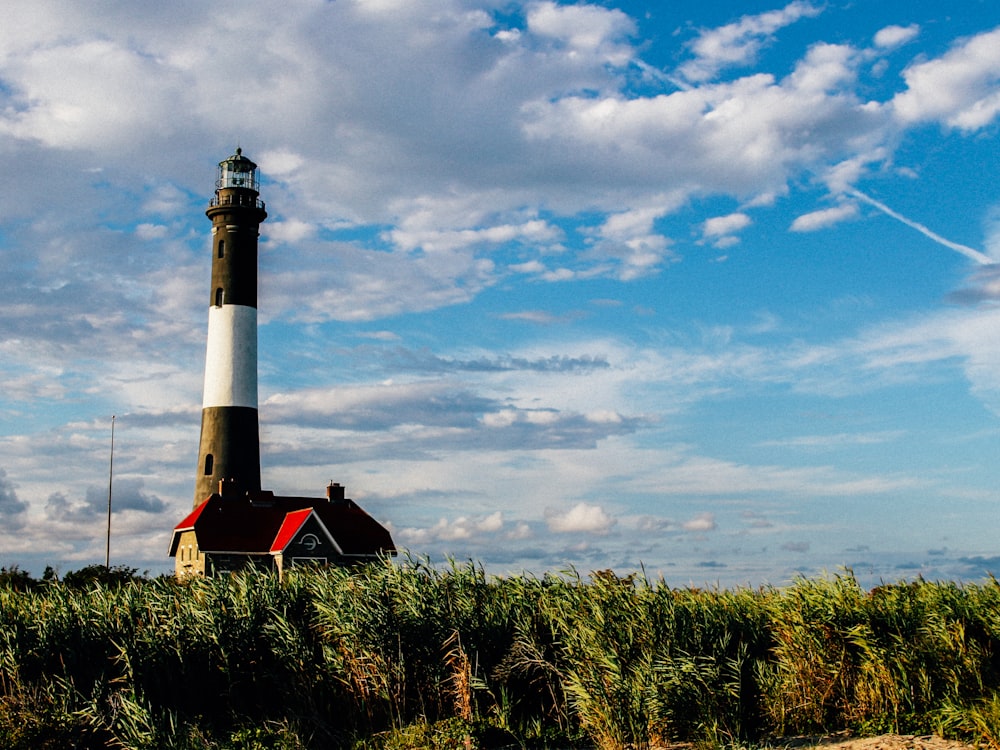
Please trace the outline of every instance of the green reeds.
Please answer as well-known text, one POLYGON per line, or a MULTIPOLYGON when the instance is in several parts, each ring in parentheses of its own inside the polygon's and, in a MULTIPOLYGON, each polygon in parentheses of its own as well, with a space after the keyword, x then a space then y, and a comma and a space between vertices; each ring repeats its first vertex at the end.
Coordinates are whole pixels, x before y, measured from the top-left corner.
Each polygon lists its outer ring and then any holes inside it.
POLYGON ((799 581, 778 599, 770 626, 776 642, 772 660, 763 665, 763 684, 772 723, 779 731, 812 732, 849 727, 862 732, 925 730, 933 724, 934 713, 946 705, 967 702, 998 682, 997 664, 991 656, 996 650, 998 632, 983 624, 995 620, 996 599, 983 594, 996 585, 960 587, 951 583, 934 584, 923 581, 882 586, 866 594, 851 575, 843 575, 830 579, 799 581))
POLYGON ((947 731, 996 747, 1000 727, 1000 586, 992 580, 978 586, 914 581, 864 591, 850 574, 798 582, 785 589, 710 591, 670 588, 665 582, 603 574, 491 577, 474 564, 435 568, 419 560, 347 569, 293 570, 283 580, 255 573, 179 583, 169 578, 75 588, 56 582, 0 588, 0 746, 30 746, 28 735, 58 737, 70 726, 76 735, 124 747, 226 748, 264 746, 319 748, 394 746, 423 737, 446 743, 459 734, 469 747, 489 747, 490 736, 525 747, 595 746, 604 750, 643 750, 676 739, 726 746, 776 736, 852 729, 858 733, 947 731))

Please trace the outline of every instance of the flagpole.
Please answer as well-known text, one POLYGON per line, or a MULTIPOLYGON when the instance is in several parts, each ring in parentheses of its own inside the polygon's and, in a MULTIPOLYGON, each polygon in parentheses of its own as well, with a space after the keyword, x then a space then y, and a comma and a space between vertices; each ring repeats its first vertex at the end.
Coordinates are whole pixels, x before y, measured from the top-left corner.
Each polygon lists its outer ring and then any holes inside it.
POLYGON ((114 447, 114 438, 115 416, 113 414, 111 426, 111 447, 109 467, 108 511, 107 518, 106 562, 105 563, 106 570, 110 571, 110 548, 111 526, 112 500, 113 459, 114 447))

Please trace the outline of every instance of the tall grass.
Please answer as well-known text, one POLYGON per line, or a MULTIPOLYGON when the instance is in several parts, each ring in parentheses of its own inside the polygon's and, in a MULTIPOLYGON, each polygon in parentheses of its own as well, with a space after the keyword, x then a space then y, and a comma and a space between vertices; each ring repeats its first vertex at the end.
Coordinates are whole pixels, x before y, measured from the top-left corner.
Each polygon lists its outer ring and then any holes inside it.
POLYGON ((865 731, 906 731, 927 729, 938 712, 948 705, 966 705, 997 688, 998 672, 996 615, 1000 591, 995 580, 984 586, 960 587, 952 583, 931 584, 924 581, 879 587, 866 594, 851 576, 838 576, 832 580, 800 581, 776 600, 771 627, 776 641, 772 660, 764 665, 763 683, 772 724, 780 730, 812 731, 845 725, 865 731))
POLYGON ((699 591, 613 574, 489 577, 474 563, 439 569, 414 560, 352 569, 295 570, 280 583, 272 575, 250 574, 180 583, 162 579, 80 589, 53 582, 33 587, 0 588, 0 746, 11 747, 245 748, 315 748, 488 747, 490 742, 525 747, 597 746, 603 750, 646 750, 673 739, 717 745, 752 742, 765 737, 849 729, 859 732, 950 732, 997 747, 1000 725, 1000 586, 993 579, 977 586, 915 581, 864 591, 850 574, 801 580, 786 588, 699 591))

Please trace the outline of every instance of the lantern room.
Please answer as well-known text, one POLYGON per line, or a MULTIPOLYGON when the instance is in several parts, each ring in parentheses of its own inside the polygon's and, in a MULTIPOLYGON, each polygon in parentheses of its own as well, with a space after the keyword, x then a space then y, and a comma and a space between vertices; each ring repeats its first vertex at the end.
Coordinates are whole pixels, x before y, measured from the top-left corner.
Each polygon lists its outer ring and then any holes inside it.
POLYGON ((237 148, 236 153, 225 160, 219 163, 220 172, 216 187, 220 189, 231 188, 244 188, 259 192, 259 185, 256 171, 257 165, 249 159, 242 156, 241 148, 237 148))

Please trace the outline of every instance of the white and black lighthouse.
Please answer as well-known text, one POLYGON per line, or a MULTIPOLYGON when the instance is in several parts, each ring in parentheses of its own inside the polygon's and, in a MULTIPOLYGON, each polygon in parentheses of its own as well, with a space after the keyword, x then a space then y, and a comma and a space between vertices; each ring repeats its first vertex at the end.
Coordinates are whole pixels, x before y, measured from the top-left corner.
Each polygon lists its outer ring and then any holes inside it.
POLYGON ((241 493, 261 491, 257 377, 257 262, 259 227, 267 215, 259 194, 257 166, 237 148, 235 154, 220 163, 215 193, 206 212, 212 223, 212 264, 200 447, 194 501, 195 507, 218 490, 220 479, 230 483, 233 491, 241 493))
POLYGON ((344 486, 331 481, 323 498, 278 495, 262 488, 257 393, 257 263, 259 226, 268 216, 260 198, 256 165, 239 150, 220 164, 216 189, 205 215, 212 221, 211 250, 212 263, 202 419, 193 510, 173 529, 169 549, 178 576, 218 574, 248 569, 282 572, 297 565, 348 565, 372 561, 396 551, 389 531, 346 495, 344 486))

